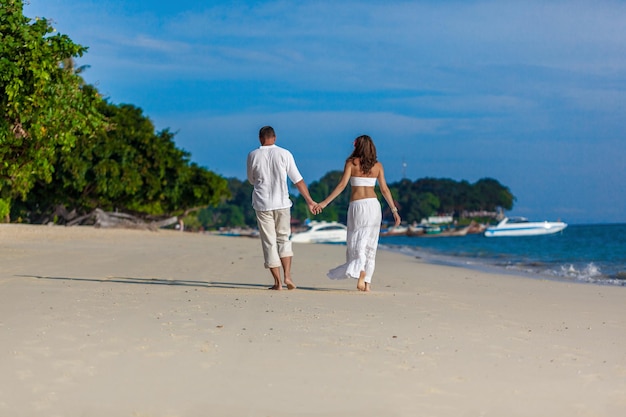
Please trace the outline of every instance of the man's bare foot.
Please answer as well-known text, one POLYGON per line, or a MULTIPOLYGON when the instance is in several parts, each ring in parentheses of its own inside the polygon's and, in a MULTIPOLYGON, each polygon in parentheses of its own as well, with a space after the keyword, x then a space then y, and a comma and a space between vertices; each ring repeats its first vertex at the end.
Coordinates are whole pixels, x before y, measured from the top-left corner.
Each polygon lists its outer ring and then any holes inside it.
POLYGON ((366 287, 366 283, 364 281, 365 277, 362 275, 361 275, 358 280, 357 285, 357 289, 360 291, 365 291, 366 287))
POLYGON ((268 288, 268 290, 282 290, 282 286, 280 284, 276 284, 273 286, 268 288))
POLYGON ((290 278, 286 278, 284 281, 285 284, 289 290, 292 290, 297 288, 295 284, 294 284, 290 278))

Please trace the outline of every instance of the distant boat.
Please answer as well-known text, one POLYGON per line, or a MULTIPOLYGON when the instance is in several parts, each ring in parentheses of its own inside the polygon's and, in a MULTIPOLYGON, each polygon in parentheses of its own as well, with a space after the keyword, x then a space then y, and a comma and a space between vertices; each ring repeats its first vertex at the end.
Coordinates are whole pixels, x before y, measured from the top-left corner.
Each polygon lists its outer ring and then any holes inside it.
POLYGON ((304 231, 292 234, 291 239, 292 242, 301 243, 345 243, 347 239, 347 228, 345 225, 338 222, 313 221, 308 224, 308 228, 304 231))
POLYGON ((408 225, 407 235, 415 237, 415 236, 436 235, 442 233, 442 229, 439 225, 435 225, 424 223, 414 225, 408 225))
POLYGON ((468 235, 469 234, 483 234, 487 227, 485 224, 480 224, 474 221, 472 221, 469 225, 468 235))
POLYGON ((442 230, 440 228, 438 232, 430 233, 426 233, 419 236, 421 237, 445 237, 462 236, 466 236, 470 230, 470 226, 467 226, 459 228, 454 228, 442 230))
POLYGON ((239 237, 248 237, 259 238, 259 231, 255 229, 243 228, 224 228, 217 233, 222 236, 239 237))
POLYGON ((420 236, 424 234, 425 232, 425 226, 415 224, 417 225, 409 225, 408 228, 407 235, 410 236, 420 236))
POLYGON ((425 235, 437 235, 441 233, 442 231, 442 227, 438 225, 434 224, 428 224, 424 226, 425 235))
POLYGON ((395 226, 389 227, 380 231, 380 236, 382 237, 395 236, 403 236, 407 235, 409 231, 409 227, 408 226, 398 225, 400 226, 395 226))
POLYGON ((484 233, 484 237, 496 237, 519 236, 532 236, 552 234, 560 232, 567 227, 567 224, 562 222, 550 222, 546 221, 542 222, 531 222, 527 219, 523 217, 506 218, 506 217, 495 226, 491 226, 486 229, 484 233))

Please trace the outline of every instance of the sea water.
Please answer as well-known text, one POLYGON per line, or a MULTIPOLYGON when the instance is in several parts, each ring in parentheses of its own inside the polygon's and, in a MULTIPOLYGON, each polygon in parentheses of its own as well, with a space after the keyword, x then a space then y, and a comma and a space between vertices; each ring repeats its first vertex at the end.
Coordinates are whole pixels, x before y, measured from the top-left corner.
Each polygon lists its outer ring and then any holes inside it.
POLYGON ((504 237, 488 238, 479 233, 460 237, 412 237, 404 236, 380 237, 380 248, 400 252, 420 258, 427 262, 467 267, 496 272, 503 272, 532 277, 602 284, 626 286, 626 224, 599 224, 595 225, 571 225, 561 232, 551 235, 520 237, 504 237))

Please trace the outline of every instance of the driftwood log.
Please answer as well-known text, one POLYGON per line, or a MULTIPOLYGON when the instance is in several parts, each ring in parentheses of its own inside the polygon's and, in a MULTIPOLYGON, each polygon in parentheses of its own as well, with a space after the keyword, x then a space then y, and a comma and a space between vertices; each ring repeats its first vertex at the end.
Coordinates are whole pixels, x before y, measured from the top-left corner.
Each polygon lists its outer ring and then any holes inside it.
POLYGON ((94 209, 95 220, 94 227, 111 228, 125 228, 138 229, 157 230, 160 228, 169 226, 174 224, 179 223, 179 217, 175 216, 160 220, 147 221, 138 217, 129 214, 116 212, 106 212, 100 209, 94 209))
POLYGON ((133 229, 156 230, 176 224, 178 224, 181 231, 184 229, 183 218, 192 212, 200 209, 203 207, 196 207, 188 209, 180 216, 173 216, 165 218, 159 217, 142 217, 120 212, 107 212, 99 208, 97 208, 91 212, 83 215, 78 215, 75 209, 69 212, 64 205, 58 205, 52 214, 44 218, 43 223, 47 223, 53 218, 64 219, 60 222, 67 226, 86 225, 92 225, 98 228, 122 228, 133 229))
POLYGON ((66 226, 87 225, 92 225, 97 228, 121 228, 134 229, 155 230, 178 223, 182 225, 182 220, 177 216, 161 219, 146 219, 129 214, 120 212, 107 212, 98 208, 87 214, 79 216, 73 211, 69 213, 64 208, 60 209, 55 210, 56 215, 63 218, 66 226))

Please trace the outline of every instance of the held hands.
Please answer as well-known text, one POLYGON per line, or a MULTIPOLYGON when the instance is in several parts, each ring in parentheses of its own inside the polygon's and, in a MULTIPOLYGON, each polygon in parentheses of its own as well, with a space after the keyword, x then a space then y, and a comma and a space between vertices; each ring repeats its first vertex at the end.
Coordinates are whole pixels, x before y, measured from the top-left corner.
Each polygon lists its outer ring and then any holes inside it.
POLYGON ((317 203, 313 201, 313 202, 308 204, 309 211, 313 214, 316 215, 322 212, 323 207, 322 207, 320 203, 317 203))
POLYGON ((326 206, 323 202, 321 203, 316 203, 312 206, 310 206, 310 210, 312 214, 316 215, 321 213, 322 211, 326 206))

